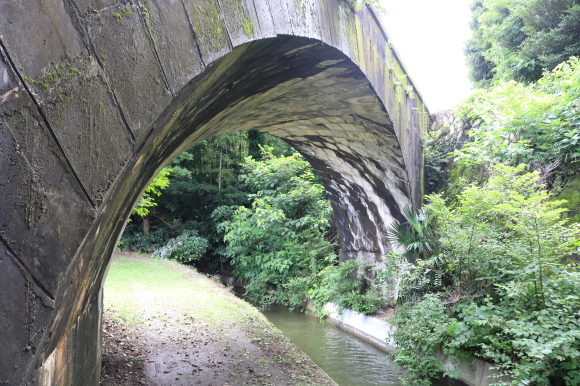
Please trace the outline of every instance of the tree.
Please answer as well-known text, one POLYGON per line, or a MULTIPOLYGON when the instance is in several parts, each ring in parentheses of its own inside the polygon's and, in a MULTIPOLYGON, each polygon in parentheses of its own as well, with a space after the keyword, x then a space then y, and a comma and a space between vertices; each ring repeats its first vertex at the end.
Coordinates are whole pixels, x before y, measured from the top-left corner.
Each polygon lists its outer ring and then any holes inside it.
POLYGON ((161 169, 148 186, 134 208, 132 214, 142 217, 143 221, 143 229, 146 233, 150 231, 150 227, 148 217, 147 217, 150 212, 151 207, 157 206, 157 202, 155 200, 155 196, 159 197, 161 195, 161 191, 166 189, 170 185, 169 175, 173 172, 171 168, 166 167, 166 168, 161 169))
POLYGON ((471 38, 466 45, 465 51, 472 81, 479 87, 488 87, 498 80, 514 80, 522 82, 532 82, 538 80, 545 70, 552 70, 559 64, 573 56, 580 55, 580 5, 578 0, 477 0, 472 3, 472 19, 470 25, 473 32, 471 38))
MULTIPOLYGON (((150 223, 150 232, 145 233, 133 223, 127 226, 122 240, 126 249, 151 252, 165 245, 170 239, 175 238, 187 231, 198 232, 199 236, 208 240, 208 246, 204 255, 194 262, 201 269, 213 271, 227 268, 227 262, 223 255, 218 254, 218 250, 223 246, 222 236, 217 232, 216 224, 210 216, 217 207, 223 206, 240 205, 249 206, 248 189, 245 183, 238 178, 244 171, 240 165, 248 155, 249 145, 248 132, 235 132, 211 138, 195 145, 178 156, 170 165, 172 172, 169 178, 171 183, 160 197, 155 197, 157 205, 154 212, 145 218, 145 223, 150 223)), ((273 153, 277 155, 291 154, 295 151, 281 139, 265 134, 260 133, 264 143, 274 147, 273 153)))
POLYGON ((248 131, 248 155, 252 157, 256 160, 262 160, 262 152, 260 148, 261 146, 265 145, 265 134, 259 131, 253 130, 248 131))
POLYGON ((248 156, 243 164, 244 173, 240 177, 250 191, 251 207, 223 207, 216 210, 213 217, 221 220, 219 227, 224 233, 225 248, 222 253, 231 261, 234 276, 249 283, 246 288, 255 298, 264 300, 268 292, 268 287, 273 285, 280 288, 296 276, 305 276, 316 272, 336 259, 334 242, 325 239, 326 233, 331 225, 331 208, 322 185, 318 183, 310 165, 297 152, 290 157, 272 155, 271 148, 266 147, 262 150, 264 161, 257 161, 248 156))
POLYGON ((580 275, 577 261, 571 255, 580 251, 580 226, 561 219, 562 202, 553 199, 539 182, 539 174, 526 172, 524 164, 514 167, 498 164, 490 166, 490 178, 481 186, 469 186, 462 191, 455 206, 449 206, 439 194, 426 198, 436 221, 435 234, 440 250, 439 254, 412 267, 400 265, 401 288, 405 301, 392 320, 397 327, 394 337, 398 345, 395 361, 409 368, 408 378, 404 384, 430 384, 428 378, 443 370, 441 362, 433 357, 439 349, 452 358, 478 357, 493 363, 495 368, 513 379, 513 384, 556 385, 577 385, 580 380, 580 342, 578 338, 580 303, 580 275))
POLYGON ((580 158, 580 64, 579 58, 572 58, 567 62, 561 63, 551 72, 547 73, 537 82, 528 85, 514 82, 501 82, 493 88, 478 91, 463 104, 461 114, 472 121, 479 123, 468 132, 470 139, 462 148, 454 152, 455 159, 461 165, 490 165, 500 162, 514 166, 523 163, 542 173, 543 180, 553 186, 558 181, 563 186, 578 173, 577 163, 580 158))

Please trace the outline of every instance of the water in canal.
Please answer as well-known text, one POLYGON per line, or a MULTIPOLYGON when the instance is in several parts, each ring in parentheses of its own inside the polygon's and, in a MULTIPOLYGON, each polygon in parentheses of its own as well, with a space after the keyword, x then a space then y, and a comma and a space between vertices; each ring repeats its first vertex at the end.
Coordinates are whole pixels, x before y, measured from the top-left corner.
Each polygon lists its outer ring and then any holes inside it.
MULTIPOLYGON (((264 315, 333 379, 337 383, 341 386, 367 386, 400 385, 399 378, 404 375, 404 370, 387 358, 385 353, 366 343, 326 323, 320 323, 319 319, 298 311, 290 311, 285 307, 278 305, 273 305, 267 310, 263 310, 264 315)), ((434 385, 445 385, 449 383, 441 381, 432 383, 434 385)))

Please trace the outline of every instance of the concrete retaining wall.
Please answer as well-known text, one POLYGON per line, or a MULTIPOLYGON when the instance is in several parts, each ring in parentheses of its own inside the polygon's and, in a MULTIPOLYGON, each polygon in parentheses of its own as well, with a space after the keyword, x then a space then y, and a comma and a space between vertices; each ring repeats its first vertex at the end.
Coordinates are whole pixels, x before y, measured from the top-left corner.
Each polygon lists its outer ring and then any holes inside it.
MULTIPOLYGON (((395 345, 391 335, 395 328, 394 326, 386 321, 348 309, 341 309, 336 305, 331 303, 327 303, 324 308, 328 311, 328 315, 325 321, 375 347, 387 353, 394 352, 395 345)), ((460 372, 459 380, 470 386, 487 386, 502 381, 508 382, 510 379, 506 377, 502 377, 496 378, 497 371, 492 369, 492 364, 476 358, 471 364, 469 360, 460 360, 456 363, 453 363, 441 352, 436 355, 443 363, 446 371, 458 369, 460 372)), ((220 276, 221 282, 226 285, 239 287, 243 287, 244 283, 236 280, 232 277, 224 276, 220 276)), ((309 300, 305 305, 305 309, 311 313, 314 308, 313 302, 309 300)))
MULTIPOLYGON (((395 327, 387 322, 349 309, 343 309, 341 313, 339 309, 335 304, 327 303, 324 308, 330 313, 326 321, 340 329, 386 352, 392 352, 394 349, 394 343, 391 337, 391 333, 395 330, 395 327)), ((497 371, 492 369, 493 365, 480 359, 475 359, 472 364, 466 360, 460 360, 456 363, 453 363, 440 352, 437 356, 444 364, 446 370, 458 369, 460 372, 459 380, 470 386, 485 386, 502 381, 509 381, 509 378, 505 377, 495 378, 497 371)), ((312 309, 312 302, 307 303, 307 309, 312 309)))

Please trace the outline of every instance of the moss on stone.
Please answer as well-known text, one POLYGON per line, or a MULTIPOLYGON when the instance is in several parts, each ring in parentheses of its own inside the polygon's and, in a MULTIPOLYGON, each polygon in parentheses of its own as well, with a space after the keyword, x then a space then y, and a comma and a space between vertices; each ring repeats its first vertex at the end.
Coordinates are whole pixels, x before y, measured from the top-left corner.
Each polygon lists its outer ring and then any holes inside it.
POLYGON ((192 24, 197 35, 212 51, 219 51, 225 47, 226 38, 227 38, 225 27, 218 7, 215 1, 211 0, 200 0, 202 1, 190 2, 190 15, 192 24))
POLYGON ((253 38, 255 33, 254 24, 250 18, 247 10, 242 0, 222 0, 222 9, 229 24, 231 30, 237 32, 243 32, 247 38, 253 38))
POLYGON ((567 187, 554 198, 560 200, 564 200, 568 201, 562 206, 568 210, 561 215, 565 218, 569 218, 573 222, 580 223, 580 176, 578 176, 574 179, 573 179, 567 187))
POLYGON ((254 26, 252 22, 249 18, 248 18, 244 20, 244 31, 245 35, 249 38, 253 38, 254 36, 254 26))
POLYGON ((155 44, 157 43, 154 32, 154 26, 155 24, 152 18, 151 14, 147 5, 147 1, 143 0, 140 4, 141 22, 143 29, 145 30, 147 39, 151 49, 154 52, 156 52, 155 48, 155 44))
POLYGON ((345 33, 350 53, 352 59, 358 58, 359 55, 358 48, 357 19, 353 14, 349 14, 345 19, 345 33))
POLYGON ((73 79, 82 73, 79 69, 84 69, 87 67, 90 57, 80 55, 73 59, 74 63, 69 62, 61 65, 54 66, 47 71, 41 76, 34 79, 32 77, 25 75, 24 78, 29 84, 33 85, 42 86, 45 90, 62 81, 67 81, 73 79))

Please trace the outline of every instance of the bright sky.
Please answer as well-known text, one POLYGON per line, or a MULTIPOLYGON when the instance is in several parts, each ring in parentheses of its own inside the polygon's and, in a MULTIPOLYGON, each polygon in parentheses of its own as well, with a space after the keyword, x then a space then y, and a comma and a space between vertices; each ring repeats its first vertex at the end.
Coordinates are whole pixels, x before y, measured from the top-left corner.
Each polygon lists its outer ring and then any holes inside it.
POLYGON ((383 15, 383 24, 413 81, 424 99, 430 112, 433 113, 453 106, 467 97, 471 88, 468 78, 463 53, 464 42, 470 37, 470 31, 468 25, 470 13, 469 8, 470 0, 380 0, 387 14, 383 15))

